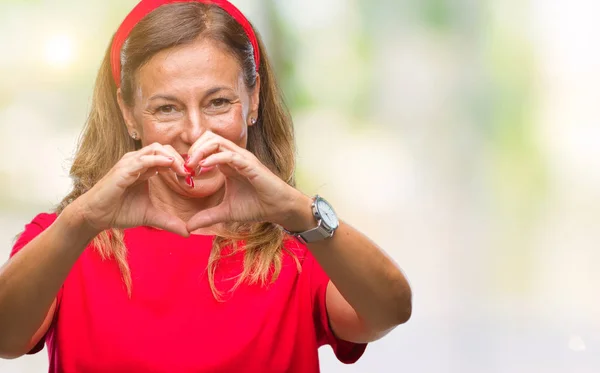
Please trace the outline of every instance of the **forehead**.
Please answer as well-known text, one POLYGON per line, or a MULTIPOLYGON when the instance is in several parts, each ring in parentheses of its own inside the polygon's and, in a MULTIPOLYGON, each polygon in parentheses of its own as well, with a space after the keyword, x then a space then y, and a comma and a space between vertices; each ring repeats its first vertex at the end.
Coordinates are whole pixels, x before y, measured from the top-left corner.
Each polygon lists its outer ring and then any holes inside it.
POLYGON ((241 75, 241 68, 237 60, 218 43, 209 39, 203 38, 192 43, 164 50, 156 54, 138 70, 138 82, 142 92, 159 89, 185 89, 192 86, 198 88, 208 88, 216 84, 236 86, 241 75))

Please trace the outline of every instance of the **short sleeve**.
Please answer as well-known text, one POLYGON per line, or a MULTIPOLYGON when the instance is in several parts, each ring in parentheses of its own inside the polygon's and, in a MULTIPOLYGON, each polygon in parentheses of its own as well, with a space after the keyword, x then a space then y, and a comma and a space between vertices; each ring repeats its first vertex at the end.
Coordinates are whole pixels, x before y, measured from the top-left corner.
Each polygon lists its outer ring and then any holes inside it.
POLYGON ((10 258, 18 252, 25 246, 46 229, 56 220, 57 216, 56 214, 41 213, 36 216, 31 222, 25 225, 25 229, 18 237, 14 244, 10 254, 10 258))
MULTIPOLYGON (((30 223, 26 224, 23 232, 19 235, 12 248, 10 255, 11 258, 20 251, 25 246, 46 229, 56 220, 57 215, 55 214, 41 213, 34 218, 30 223)), ((43 349, 45 342, 45 336, 38 343, 28 354, 35 354, 43 349)))
POLYGON ((317 342, 319 347, 325 345, 330 345, 339 361, 346 364, 351 364, 356 362, 363 354, 368 344, 362 344, 346 341, 339 338, 333 333, 330 324, 326 306, 326 290, 330 280, 328 276, 313 256, 308 250, 305 260, 306 268, 310 270, 311 284, 311 288, 313 300, 313 313, 317 334, 317 342))

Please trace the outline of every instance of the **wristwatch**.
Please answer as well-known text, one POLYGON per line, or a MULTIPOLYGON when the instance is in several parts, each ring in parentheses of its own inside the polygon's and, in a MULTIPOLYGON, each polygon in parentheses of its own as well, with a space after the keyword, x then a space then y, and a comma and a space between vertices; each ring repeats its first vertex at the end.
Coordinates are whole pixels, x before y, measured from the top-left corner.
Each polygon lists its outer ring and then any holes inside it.
POLYGON ((315 228, 302 232, 291 232, 284 229, 286 233, 298 239, 301 243, 306 244, 326 239, 332 237, 339 225, 339 220, 332 206, 324 199, 317 194, 313 199, 312 208, 312 212, 317 224, 315 228))

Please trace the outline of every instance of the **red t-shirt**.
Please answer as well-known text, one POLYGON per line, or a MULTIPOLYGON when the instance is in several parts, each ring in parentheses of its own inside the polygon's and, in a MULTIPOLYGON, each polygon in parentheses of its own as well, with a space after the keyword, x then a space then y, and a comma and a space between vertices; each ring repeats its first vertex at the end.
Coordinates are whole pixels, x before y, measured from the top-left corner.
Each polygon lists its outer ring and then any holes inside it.
MULTIPOLYGON (((168 232, 145 227, 124 230, 132 279, 132 297, 128 298, 117 263, 113 260, 102 260, 93 248, 86 249, 73 267, 57 297, 57 312, 45 339, 50 359, 50 372, 128 372, 212 372, 279 372, 310 373, 319 372, 318 348, 323 345, 331 345, 338 359, 345 363, 354 363, 363 353, 367 345, 342 341, 334 336, 328 322, 325 304, 325 294, 329 279, 306 247, 293 240, 286 241, 286 246, 298 256, 302 266, 300 274, 292 257, 284 253, 282 270, 276 282, 266 287, 243 284, 232 293, 225 293, 223 302, 215 300, 210 289, 206 269, 213 236, 195 235, 187 239, 168 232)), ((242 268, 243 253, 221 261, 214 276, 217 288, 225 291, 233 285, 242 268)), ((11 256, 54 222, 56 214, 40 214, 30 223, 15 244, 11 256)), ((43 340, 31 353, 38 352, 43 346, 43 340)))

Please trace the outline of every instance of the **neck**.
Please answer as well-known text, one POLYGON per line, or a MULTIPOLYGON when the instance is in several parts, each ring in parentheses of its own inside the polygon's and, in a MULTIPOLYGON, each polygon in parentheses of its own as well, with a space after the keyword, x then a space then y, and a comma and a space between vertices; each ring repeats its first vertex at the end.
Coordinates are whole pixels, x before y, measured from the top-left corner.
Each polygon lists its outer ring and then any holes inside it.
MULTIPOLYGON (((157 208, 179 218, 185 222, 189 221, 192 217, 204 210, 217 206, 222 200, 225 190, 225 185, 215 193, 204 197, 196 198, 183 196, 175 192, 159 178, 153 178, 149 183, 149 197, 153 205, 157 208)), ((220 225, 209 226, 189 233, 203 235, 215 235, 219 231, 220 225)))

